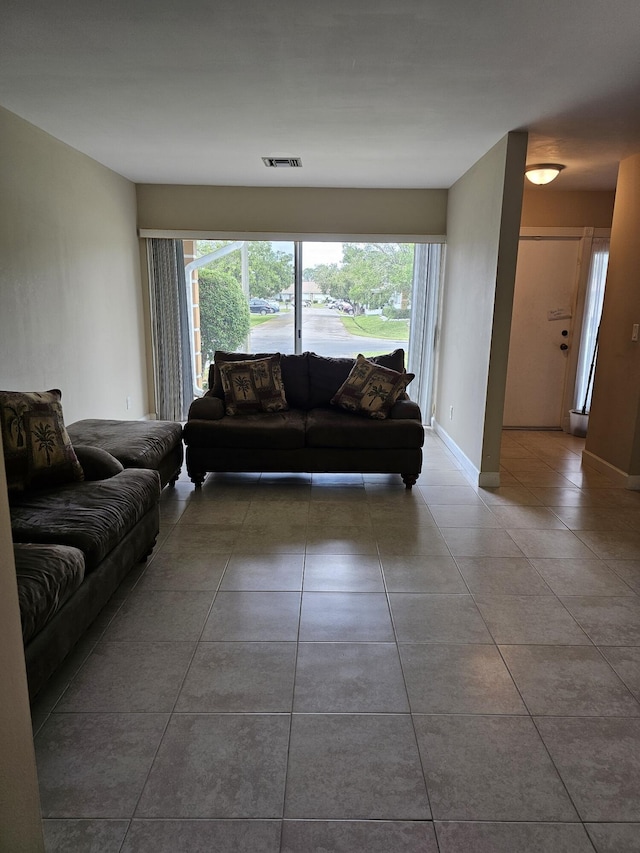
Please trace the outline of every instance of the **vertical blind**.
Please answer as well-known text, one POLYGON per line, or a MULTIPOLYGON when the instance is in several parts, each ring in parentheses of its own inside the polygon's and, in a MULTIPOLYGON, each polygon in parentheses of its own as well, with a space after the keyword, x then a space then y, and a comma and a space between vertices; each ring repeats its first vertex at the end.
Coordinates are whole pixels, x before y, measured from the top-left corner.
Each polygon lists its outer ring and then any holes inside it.
POLYGON ((416 379, 409 388, 410 397, 420 406, 425 424, 430 424, 433 399, 436 367, 436 339, 441 283, 442 262, 444 245, 435 243, 415 245, 411 316, 407 366, 409 372, 415 373, 416 379))
POLYGON ((610 244, 609 238, 594 238, 592 246, 592 252, 585 301, 576 378, 574 409, 589 412, 590 408, 597 351, 597 339, 603 305, 610 244))
POLYGON ((181 240, 153 238, 147 240, 147 250, 151 296, 157 415, 160 420, 186 420, 189 406, 193 398, 193 382, 189 327, 189 307, 187 299, 183 245, 181 240))

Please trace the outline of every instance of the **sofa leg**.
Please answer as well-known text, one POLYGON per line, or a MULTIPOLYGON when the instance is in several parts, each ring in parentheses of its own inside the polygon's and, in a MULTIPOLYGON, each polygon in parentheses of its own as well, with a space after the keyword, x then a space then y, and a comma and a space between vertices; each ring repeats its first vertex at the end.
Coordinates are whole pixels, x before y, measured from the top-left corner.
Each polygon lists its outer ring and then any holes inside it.
POLYGON ((416 483, 417 479, 417 475, 411 474, 402 474, 402 479, 405 484, 407 490, 411 490, 412 486, 416 483))
POLYGON ((207 473, 193 472, 189 472, 190 478, 196 487, 196 488, 200 488, 203 484, 207 473))
POLYGON ((182 469, 178 469, 168 482, 169 487, 174 487, 179 477, 182 469))
POLYGON ((157 536, 155 536, 152 543, 150 548, 141 557, 139 562, 146 563, 148 559, 152 554, 154 549, 157 542, 157 536))

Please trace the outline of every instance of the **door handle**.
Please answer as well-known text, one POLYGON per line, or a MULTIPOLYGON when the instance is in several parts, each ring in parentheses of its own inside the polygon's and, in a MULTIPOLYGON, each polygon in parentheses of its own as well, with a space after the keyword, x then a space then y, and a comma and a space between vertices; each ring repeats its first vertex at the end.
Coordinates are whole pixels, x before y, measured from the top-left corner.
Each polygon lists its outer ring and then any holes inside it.
POLYGON ((560 346, 560 348, 563 352, 564 351, 568 350, 568 345, 564 343, 563 342, 560 346))

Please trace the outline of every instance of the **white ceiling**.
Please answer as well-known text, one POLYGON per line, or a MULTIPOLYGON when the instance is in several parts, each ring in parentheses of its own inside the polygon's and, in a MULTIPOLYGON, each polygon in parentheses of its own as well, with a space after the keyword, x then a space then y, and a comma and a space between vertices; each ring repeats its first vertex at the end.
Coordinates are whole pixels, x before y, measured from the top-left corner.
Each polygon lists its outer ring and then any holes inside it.
POLYGON ((437 188, 449 186, 511 129, 530 133, 528 162, 560 162, 567 166, 553 186, 558 189, 613 189, 619 159, 640 152, 640 2, 633 0, 359 0, 147 0, 4 0, 0 22, 0 105, 134 181, 218 185, 437 188), (303 169, 266 169, 261 156, 301 156, 303 169))

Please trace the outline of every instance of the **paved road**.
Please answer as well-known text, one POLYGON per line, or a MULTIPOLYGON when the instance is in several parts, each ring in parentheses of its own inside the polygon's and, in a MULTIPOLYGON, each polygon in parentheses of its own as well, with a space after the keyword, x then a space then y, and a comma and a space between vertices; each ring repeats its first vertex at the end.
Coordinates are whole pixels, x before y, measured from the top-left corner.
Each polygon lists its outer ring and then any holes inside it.
MULTIPOLYGON (((313 351, 323 355, 338 357, 342 356, 355 357, 359 352, 370 353, 391 351, 399 347, 407 349, 408 341, 364 337, 353 335, 345 329, 337 312, 329 309, 303 309, 302 334, 302 351, 313 351)), ((251 335, 251 352, 293 352, 293 311, 284 311, 273 316, 268 321, 253 328, 251 335)))

